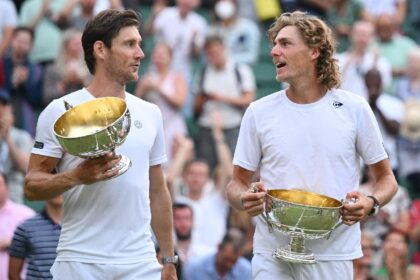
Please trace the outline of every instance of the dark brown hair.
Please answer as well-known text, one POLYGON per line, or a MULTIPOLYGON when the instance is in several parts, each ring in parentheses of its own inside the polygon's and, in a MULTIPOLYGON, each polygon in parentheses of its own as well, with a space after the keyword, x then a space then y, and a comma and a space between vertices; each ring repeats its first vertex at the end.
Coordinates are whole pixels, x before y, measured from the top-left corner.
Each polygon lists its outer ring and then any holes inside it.
POLYGON ((102 41, 107 48, 111 48, 112 42, 113 39, 118 36, 119 31, 124 27, 135 26, 139 29, 140 27, 140 17, 134 10, 127 10, 121 11, 119 10, 109 9, 101 12, 88 22, 82 36, 82 45, 83 45, 85 61, 90 73, 95 74, 95 66, 96 62, 93 51, 93 46, 96 41, 102 41))

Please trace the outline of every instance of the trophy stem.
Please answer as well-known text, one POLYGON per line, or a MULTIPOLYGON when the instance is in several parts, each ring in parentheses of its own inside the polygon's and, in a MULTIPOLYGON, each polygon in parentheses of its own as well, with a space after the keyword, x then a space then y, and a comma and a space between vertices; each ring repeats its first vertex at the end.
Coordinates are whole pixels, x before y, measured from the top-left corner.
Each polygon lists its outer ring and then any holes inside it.
POLYGON ((298 253, 302 253, 305 252, 305 239, 301 237, 293 236, 292 236, 289 244, 290 246, 291 251, 298 253))
POLYGON ((296 236, 292 236, 289 245, 282 248, 275 249, 273 253, 273 257, 284 261, 296 263, 308 264, 312 264, 316 262, 314 254, 310 251, 305 248, 305 241, 304 237, 296 236))
POLYGON ((115 176, 107 178, 107 180, 117 177, 121 175, 127 171, 131 166, 131 160, 125 156, 123 155, 121 155, 121 158, 117 165, 111 169, 115 169, 119 171, 115 176))

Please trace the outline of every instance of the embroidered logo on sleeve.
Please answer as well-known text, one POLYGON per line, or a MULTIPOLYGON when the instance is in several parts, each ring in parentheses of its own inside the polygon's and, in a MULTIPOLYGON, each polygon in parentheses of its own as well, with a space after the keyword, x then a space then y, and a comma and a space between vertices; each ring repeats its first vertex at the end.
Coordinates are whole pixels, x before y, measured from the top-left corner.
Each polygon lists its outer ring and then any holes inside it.
POLYGON ((336 101, 334 101, 333 104, 334 107, 337 108, 341 107, 343 104, 343 103, 336 101))
POLYGON ((34 148, 41 149, 45 148, 44 147, 44 143, 43 142, 35 141, 34 146, 34 148))

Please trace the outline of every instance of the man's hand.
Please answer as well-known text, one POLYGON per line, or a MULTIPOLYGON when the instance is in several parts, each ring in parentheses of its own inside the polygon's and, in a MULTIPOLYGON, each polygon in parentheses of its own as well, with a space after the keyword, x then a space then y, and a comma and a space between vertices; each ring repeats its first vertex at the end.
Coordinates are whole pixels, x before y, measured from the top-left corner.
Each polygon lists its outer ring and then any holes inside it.
POLYGON ((366 217, 371 211, 374 204, 373 200, 370 198, 357 191, 354 191, 347 194, 346 199, 347 203, 344 204, 341 210, 342 220, 344 224, 348 225, 352 225, 360 221, 366 217))
POLYGON ((95 183, 99 181, 105 180, 117 175, 119 170, 113 168, 118 165, 121 158, 122 157, 111 152, 110 152, 100 157, 85 160, 73 170, 74 177, 78 179, 80 184, 91 184, 95 183))
POLYGON ((241 201, 242 209, 252 216, 256 216, 264 212, 264 203, 266 195, 266 190, 263 183, 261 182, 256 182, 251 184, 250 188, 246 191, 242 193, 241 197, 241 201))

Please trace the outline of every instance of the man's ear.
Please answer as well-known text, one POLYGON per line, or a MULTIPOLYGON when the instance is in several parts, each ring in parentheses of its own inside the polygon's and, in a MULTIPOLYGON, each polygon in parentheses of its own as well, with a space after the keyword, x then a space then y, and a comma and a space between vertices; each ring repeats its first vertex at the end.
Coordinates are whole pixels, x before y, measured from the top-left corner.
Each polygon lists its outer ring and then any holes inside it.
POLYGON ((315 60, 318 59, 319 55, 320 57, 320 52, 318 48, 314 48, 316 49, 311 49, 311 60, 315 60))
POLYGON ((95 41, 94 45, 93 46, 93 51, 95 56, 100 59, 104 59, 105 55, 106 55, 107 49, 105 45, 102 41, 95 41))

